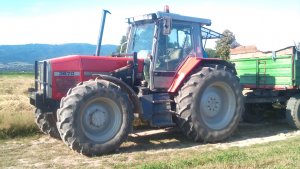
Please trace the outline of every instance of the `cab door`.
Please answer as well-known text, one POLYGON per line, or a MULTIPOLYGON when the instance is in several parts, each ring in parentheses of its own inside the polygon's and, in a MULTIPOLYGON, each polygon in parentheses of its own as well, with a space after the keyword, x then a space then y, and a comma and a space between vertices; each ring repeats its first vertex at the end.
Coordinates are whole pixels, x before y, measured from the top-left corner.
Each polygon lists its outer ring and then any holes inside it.
MULTIPOLYGON (((163 35, 162 29, 159 29, 159 35, 157 39, 154 57, 151 64, 150 71, 150 75, 151 79, 150 88, 152 90, 166 91, 170 86, 173 80, 177 70, 180 65, 187 56, 195 51, 194 41, 195 37, 193 35, 193 24, 183 22, 173 21, 171 32, 169 35, 163 35)), ((161 23, 160 28, 163 27, 161 23)))

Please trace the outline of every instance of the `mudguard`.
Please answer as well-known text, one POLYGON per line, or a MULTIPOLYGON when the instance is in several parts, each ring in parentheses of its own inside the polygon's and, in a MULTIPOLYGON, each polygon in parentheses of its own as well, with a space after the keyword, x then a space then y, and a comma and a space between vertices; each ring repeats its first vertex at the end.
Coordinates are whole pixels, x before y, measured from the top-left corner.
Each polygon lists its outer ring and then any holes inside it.
POLYGON ((177 91, 179 87, 190 74, 199 67, 202 66, 213 64, 218 65, 223 65, 227 67, 228 68, 232 69, 235 74, 236 74, 236 71, 234 65, 224 60, 212 58, 208 58, 192 57, 188 57, 182 65, 178 70, 170 87, 168 90, 168 92, 173 93, 177 92, 177 91))

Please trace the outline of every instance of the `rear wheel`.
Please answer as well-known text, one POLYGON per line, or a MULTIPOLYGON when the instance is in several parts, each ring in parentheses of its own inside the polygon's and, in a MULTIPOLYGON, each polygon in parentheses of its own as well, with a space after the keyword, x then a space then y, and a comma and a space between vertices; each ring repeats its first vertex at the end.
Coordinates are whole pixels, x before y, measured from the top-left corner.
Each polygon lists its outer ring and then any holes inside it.
POLYGON ((196 141, 200 141, 211 142, 220 141, 230 136, 237 126, 239 122, 244 105, 242 93, 238 79, 231 71, 224 68, 220 69, 217 65, 215 68, 207 67, 203 67, 201 71, 191 76, 184 86, 180 90, 178 95, 175 100, 177 104, 177 123, 185 135, 186 135, 196 141))
POLYGON ((289 125, 294 128, 296 129, 300 129, 300 95, 292 97, 287 101, 286 110, 286 119, 289 125))
POLYGON ((62 99, 60 108, 58 111, 58 121, 57 125, 63 141, 74 150, 86 155, 97 155, 107 153, 117 149, 120 145, 127 137, 132 127, 133 114, 131 105, 127 94, 120 89, 120 87, 110 82, 103 80, 99 80, 95 81, 89 81, 79 85, 69 91, 66 97, 62 99))
POLYGON ((60 136, 60 135, 57 129, 56 122, 55 114, 54 112, 46 113, 48 112, 43 112, 39 109, 36 109, 35 112, 35 121, 37 125, 42 132, 46 134, 48 134, 52 137, 57 139, 61 139, 60 136))

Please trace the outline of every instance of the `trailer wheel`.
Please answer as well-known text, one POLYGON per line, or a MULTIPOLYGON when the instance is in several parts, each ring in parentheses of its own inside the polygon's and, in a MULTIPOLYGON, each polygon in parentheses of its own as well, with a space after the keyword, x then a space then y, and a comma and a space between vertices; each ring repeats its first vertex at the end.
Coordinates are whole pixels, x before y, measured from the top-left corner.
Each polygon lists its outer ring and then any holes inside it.
POLYGON ((177 116, 176 120, 177 124, 184 134, 195 141, 213 142, 220 141, 230 136, 236 128, 240 120, 241 114, 243 110, 244 103, 241 88, 237 77, 230 70, 226 70, 226 67, 219 68, 217 65, 215 68, 207 67, 203 67, 201 71, 191 76, 190 78, 181 89, 175 99, 177 106, 177 116))
POLYGON ((35 112, 35 121, 40 130, 45 134, 47 134, 54 138, 58 139, 62 139, 60 137, 60 135, 57 129, 56 122, 55 113, 51 113, 43 112, 39 109, 36 109, 35 112))
POLYGON ((291 97, 287 102, 286 109, 286 119, 289 125, 294 128, 296 129, 300 129, 300 96, 293 96, 295 97, 291 97))
POLYGON ((133 113, 130 101, 128 95, 120 89, 120 87, 110 82, 103 80, 98 80, 94 81, 89 81, 82 83, 70 90, 65 98, 61 102, 61 106, 58 110, 58 121, 57 126, 63 141, 72 149, 78 152, 88 156, 104 154, 115 150, 126 140, 128 135, 132 128, 133 113))

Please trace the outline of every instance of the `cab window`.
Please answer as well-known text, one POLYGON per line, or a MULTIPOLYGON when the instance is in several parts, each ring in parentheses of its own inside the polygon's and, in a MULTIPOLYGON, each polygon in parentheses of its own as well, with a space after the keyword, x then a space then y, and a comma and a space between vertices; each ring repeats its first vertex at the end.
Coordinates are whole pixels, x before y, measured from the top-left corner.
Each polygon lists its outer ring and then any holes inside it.
POLYGON ((162 31, 159 32, 161 32, 159 36, 158 43, 157 51, 157 55, 155 63, 155 70, 171 71, 175 71, 182 61, 192 50, 193 49, 192 44, 192 26, 187 24, 179 24, 173 23, 171 33, 168 35, 163 35, 162 31))

